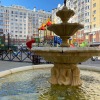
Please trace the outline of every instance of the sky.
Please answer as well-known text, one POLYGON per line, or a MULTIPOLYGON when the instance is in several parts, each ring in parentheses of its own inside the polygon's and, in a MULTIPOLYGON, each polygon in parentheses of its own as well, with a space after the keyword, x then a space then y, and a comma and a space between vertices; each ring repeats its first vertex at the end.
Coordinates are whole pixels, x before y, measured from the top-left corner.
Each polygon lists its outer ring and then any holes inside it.
POLYGON ((51 11, 52 9, 57 8, 58 4, 63 4, 64 0, 0 0, 1 2, 0 6, 1 5, 6 6, 16 5, 20 5, 26 7, 27 9, 31 9, 32 10, 35 6, 37 10, 41 10, 39 9, 43 10, 52 12, 51 11))

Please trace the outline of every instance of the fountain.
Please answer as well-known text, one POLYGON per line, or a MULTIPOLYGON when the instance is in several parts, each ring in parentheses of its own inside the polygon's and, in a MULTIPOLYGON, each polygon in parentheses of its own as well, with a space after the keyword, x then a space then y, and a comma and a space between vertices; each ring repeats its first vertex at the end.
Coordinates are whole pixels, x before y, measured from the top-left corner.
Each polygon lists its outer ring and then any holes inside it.
POLYGON ((59 24, 53 24, 52 26, 48 27, 48 29, 53 31, 62 38, 63 42, 61 46, 62 47, 36 47, 32 48, 32 52, 33 51, 37 54, 44 57, 45 59, 54 63, 54 67, 53 64, 48 64, 36 65, 20 67, 7 70, 0 73, 0 100, 50 100, 100 100, 100 72, 100 68, 86 66, 84 65, 78 65, 78 67, 77 68, 77 63, 84 61, 85 61, 94 55, 100 55, 100 51, 98 48, 88 47, 83 48, 77 47, 73 48, 69 47, 69 45, 67 39, 71 36, 79 29, 83 28, 83 25, 82 25, 75 23, 67 23, 68 19, 75 13, 71 10, 67 9, 66 5, 64 5, 63 9, 57 12, 57 15, 62 19, 63 23, 59 24), (79 68, 86 69, 88 70, 81 70, 81 74, 79 68), (49 82, 47 81, 50 76, 51 73, 51 77, 49 80, 49 82), (51 85, 53 84, 59 84, 57 85, 51 85), (82 68, 82 66, 84 67, 86 68, 82 68), (78 86, 81 85, 82 84, 82 86, 78 86), (63 18, 64 15, 64 20, 63 18), (99 71, 97 72, 94 71, 99 71), (82 78, 82 82, 81 81, 82 78))
POLYGON ((64 4, 63 8, 56 13, 57 16, 61 18, 62 22, 63 23, 57 24, 53 24, 47 28, 48 30, 53 31, 56 35, 60 36, 61 39, 62 37, 62 41, 63 41, 60 47, 33 47, 32 50, 34 52, 38 55, 39 55, 45 58, 45 60, 47 60, 53 63, 54 63, 54 67, 51 70, 51 79, 50 77, 49 81, 51 84, 68 85, 73 86, 78 86, 82 84, 82 82, 80 78, 80 71, 78 67, 77 66, 78 63, 83 62, 87 60, 93 56, 97 56, 100 55, 100 50, 96 47, 86 47, 82 48, 78 47, 73 48, 69 47, 68 38, 69 40, 70 36, 74 35, 78 30, 83 28, 84 26, 78 23, 68 23, 68 20, 74 15, 74 11, 66 7, 66 0, 64 0, 64 4))

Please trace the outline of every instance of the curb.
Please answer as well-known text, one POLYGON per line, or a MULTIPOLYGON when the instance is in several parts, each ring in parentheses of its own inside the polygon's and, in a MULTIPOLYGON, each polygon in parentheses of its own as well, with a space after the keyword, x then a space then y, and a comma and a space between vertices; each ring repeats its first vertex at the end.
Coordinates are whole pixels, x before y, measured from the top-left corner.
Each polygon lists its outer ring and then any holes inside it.
POLYGON ((29 70, 42 69, 50 68, 53 67, 53 64, 43 64, 39 65, 27 66, 15 68, 3 71, 0 72, 0 78, 4 76, 18 72, 29 70))
MULTIPOLYGON (((11 74, 18 72, 29 70, 41 69, 45 69, 50 68, 54 66, 53 64, 43 64, 39 65, 27 66, 15 68, 7 70, 0 72, 0 78, 5 76, 11 74)), ((82 70, 86 70, 93 71, 100 72, 100 67, 93 66, 91 67, 92 66, 82 65, 78 65, 78 67, 82 70)))
POLYGON ((93 71, 100 72, 100 67, 93 66, 83 65, 78 65, 78 67, 82 70, 86 70, 93 71))

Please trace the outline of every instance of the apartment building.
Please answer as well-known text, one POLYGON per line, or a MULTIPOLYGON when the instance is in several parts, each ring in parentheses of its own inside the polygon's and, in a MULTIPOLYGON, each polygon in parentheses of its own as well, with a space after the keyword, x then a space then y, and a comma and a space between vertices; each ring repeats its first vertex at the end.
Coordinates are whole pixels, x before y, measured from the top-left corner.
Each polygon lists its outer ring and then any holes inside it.
POLYGON ((92 32, 91 36, 91 40, 94 42, 100 42, 100 0, 91 0, 92 4, 91 2, 91 34, 92 32))
POLYGON ((99 7, 100 3, 100 0, 67 0, 66 5, 67 7, 75 11, 75 15, 68 21, 71 22, 76 22, 80 23, 84 25, 84 28, 78 31, 73 37, 75 39, 80 40, 75 42, 80 42, 80 43, 85 40, 86 41, 90 43, 91 44, 93 42, 100 42, 100 5, 99 7))
POLYGON ((57 11, 62 9, 63 5, 58 4, 57 8, 52 9, 52 22, 56 24, 57 23, 61 23, 61 19, 60 18, 56 16, 56 13, 57 11))
POLYGON ((86 41, 90 43, 90 44, 94 42, 100 42, 100 16, 99 18, 100 14, 100 9, 99 4, 100 6, 100 0, 77 0, 77 11, 78 9, 77 13, 78 17, 78 22, 82 24, 84 24, 84 29, 81 30, 77 32, 76 37, 86 41))
MULTIPOLYGON (((40 27, 44 20, 47 20, 47 18, 51 17, 51 13, 49 12, 48 12, 41 10, 36 10, 35 6, 33 10, 27 9, 25 7, 16 5, 8 6, 9 7, 3 6, 1 4, 0 9, 0 29, 3 29, 3 32, 6 36, 9 32, 9 34, 11 41, 12 44, 21 44, 26 42, 26 40, 35 37, 33 38, 37 38, 38 34, 38 28, 40 27)), ((6 42, 8 41, 6 37, 6 42)))

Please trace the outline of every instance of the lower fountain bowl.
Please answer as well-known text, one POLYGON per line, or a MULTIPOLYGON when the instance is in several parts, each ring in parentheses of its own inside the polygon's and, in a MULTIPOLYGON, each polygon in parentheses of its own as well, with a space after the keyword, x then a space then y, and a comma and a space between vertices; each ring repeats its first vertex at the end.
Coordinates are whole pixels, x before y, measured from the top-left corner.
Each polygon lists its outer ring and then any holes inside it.
POLYGON ((31 70, 20 72, 8 75, 1 78, 0 79, 0 100, 33 100, 53 100, 100 100, 100 74, 97 72, 85 70, 81 70, 81 78, 83 81, 83 82, 82 86, 76 87, 66 86, 60 85, 62 86, 56 85, 51 85, 48 81, 48 80, 50 76, 50 69, 48 68, 43 69, 41 66, 41 69, 31 70))
POLYGON ((70 64, 68 63, 73 64, 73 63, 75 64, 86 61, 87 60, 93 56, 99 56, 100 54, 100 49, 97 47, 83 47, 85 48, 77 47, 72 48, 70 47, 33 47, 32 50, 34 52, 38 55, 39 55, 45 58, 45 60, 55 63, 66 63, 70 64))

